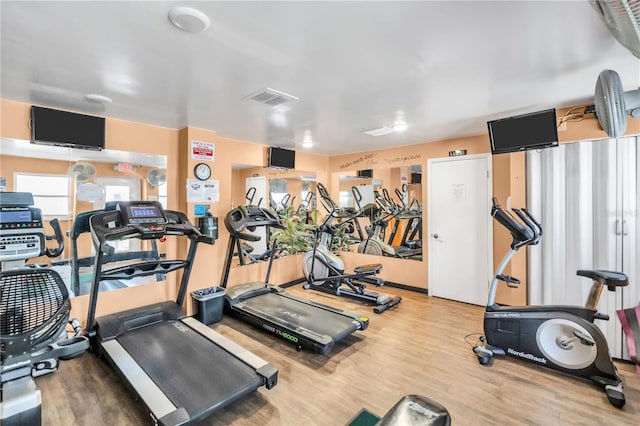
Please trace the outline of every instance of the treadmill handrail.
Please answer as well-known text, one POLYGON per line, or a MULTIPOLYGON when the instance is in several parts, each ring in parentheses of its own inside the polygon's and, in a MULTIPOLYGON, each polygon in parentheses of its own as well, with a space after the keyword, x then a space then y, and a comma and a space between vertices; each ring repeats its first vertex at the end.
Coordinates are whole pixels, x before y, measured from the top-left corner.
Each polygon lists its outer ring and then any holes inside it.
POLYGON ((97 252, 94 259, 93 274, 89 300, 89 306, 85 328, 91 337, 95 334, 95 315, 99 293, 100 282, 108 277, 115 278, 117 272, 106 271, 103 275, 102 270, 104 256, 112 253, 113 249, 107 242, 124 238, 145 238, 145 232, 148 239, 159 239, 169 235, 189 237, 190 242, 188 252, 185 261, 171 261, 143 262, 125 266, 132 272, 128 277, 144 276, 149 275, 147 265, 152 264, 161 269, 165 266, 172 271, 179 269, 184 269, 179 286, 176 301, 179 306, 183 304, 198 244, 204 241, 200 232, 188 219, 186 215, 180 212, 168 210, 162 212, 167 221, 154 225, 145 224, 146 228, 142 225, 123 224, 123 216, 119 210, 109 210, 93 214, 89 220, 92 237, 97 252), (166 262, 179 262, 170 265, 166 262))

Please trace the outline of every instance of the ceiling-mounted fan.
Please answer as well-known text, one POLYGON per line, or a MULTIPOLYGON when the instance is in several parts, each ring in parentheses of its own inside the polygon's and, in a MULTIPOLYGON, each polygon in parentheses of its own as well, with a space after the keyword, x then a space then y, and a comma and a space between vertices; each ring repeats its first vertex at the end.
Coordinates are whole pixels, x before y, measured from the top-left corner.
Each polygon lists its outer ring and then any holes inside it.
POLYGON ((624 92, 621 79, 617 72, 612 70, 603 70, 599 75, 595 89, 595 105, 597 118, 601 126, 610 138, 617 138, 623 136, 626 130, 627 124, 627 114, 635 118, 640 118, 640 89, 624 92))
POLYGON ((615 38, 635 55, 640 58, 640 1, 636 0, 590 0, 591 4, 615 38))

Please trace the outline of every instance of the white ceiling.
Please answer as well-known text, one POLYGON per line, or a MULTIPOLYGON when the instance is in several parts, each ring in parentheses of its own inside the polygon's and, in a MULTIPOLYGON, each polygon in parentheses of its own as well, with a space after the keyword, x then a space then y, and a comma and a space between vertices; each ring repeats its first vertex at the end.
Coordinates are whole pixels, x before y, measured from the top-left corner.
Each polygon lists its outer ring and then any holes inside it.
POLYGON ((638 59, 616 42, 587 1, 580 1, 310 2, 263 2, 217 1, 164 2, 150 1, 33 2, 3 0, 0 4, 1 26, 1 98, 175 128, 191 126, 218 131, 219 136, 300 150, 304 131, 311 130, 315 145, 309 151, 322 154, 347 153, 486 133, 486 120, 549 108, 591 102, 598 73, 607 67, 620 73, 626 91, 640 87, 640 67, 638 59), (166 15, 176 5, 193 6, 210 17, 211 27, 201 34, 188 34, 171 25, 166 15), (244 96, 268 87, 297 96, 300 100, 274 108, 241 100, 244 96), (391 125, 399 112, 410 125, 407 131, 379 137, 366 136, 363 131, 391 125), (105 106, 84 101, 84 94, 101 94, 114 100, 105 106))

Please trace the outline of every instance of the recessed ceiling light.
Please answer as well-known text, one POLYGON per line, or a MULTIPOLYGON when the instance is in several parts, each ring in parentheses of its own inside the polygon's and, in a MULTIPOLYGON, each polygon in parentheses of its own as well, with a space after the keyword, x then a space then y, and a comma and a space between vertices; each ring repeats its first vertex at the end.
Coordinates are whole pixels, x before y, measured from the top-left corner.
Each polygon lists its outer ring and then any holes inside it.
POLYGON ((101 104, 108 104, 112 102, 112 99, 106 96, 101 95, 97 94, 89 94, 85 95, 85 101, 101 104))
POLYGON ((304 133, 304 136, 302 142, 302 147, 305 148, 309 148, 313 146, 313 141, 312 137, 311 132, 310 130, 306 130, 304 133))
POLYGON ((393 131, 396 132, 402 132, 406 130, 407 130, 408 126, 407 122, 402 120, 396 120, 392 126, 393 131))
POLYGON ((169 21, 175 26, 180 29, 190 33, 198 33, 207 29, 210 24, 210 20, 202 11, 188 7, 175 7, 169 11, 169 21))
POLYGON ((385 135, 389 134, 393 132, 393 129, 388 127, 382 127, 378 128, 372 129, 362 132, 368 135, 376 137, 385 135))

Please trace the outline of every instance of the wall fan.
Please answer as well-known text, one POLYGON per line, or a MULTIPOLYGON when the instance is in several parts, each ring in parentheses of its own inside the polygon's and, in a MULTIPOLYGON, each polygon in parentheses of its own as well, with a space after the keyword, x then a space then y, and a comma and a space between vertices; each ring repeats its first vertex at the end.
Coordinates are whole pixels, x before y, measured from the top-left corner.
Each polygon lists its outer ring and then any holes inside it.
POLYGON ((636 0, 590 0, 591 4, 615 38, 635 55, 640 58, 640 1, 636 0))
POLYGON ((618 73, 612 70, 604 70, 599 75, 595 89, 595 99, 596 115, 601 126, 610 138, 617 138, 623 136, 626 130, 627 124, 627 114, 635 118, 640 118, 640 89, 624 92, 621 79, 618 73))
POLYGON ((91 180, 95 177, 96 173, 96 169, 94 165, 90 163, 86 162, 78 162, 73 165, 69 167, 68 172, 69 176, 77 182, 82 183, 91 180))
POLYGON ((164 170, 158 169, 151 169, 147 174, 146 180, 152 188, 162 185, 166 182, 166 174, 164 170))

